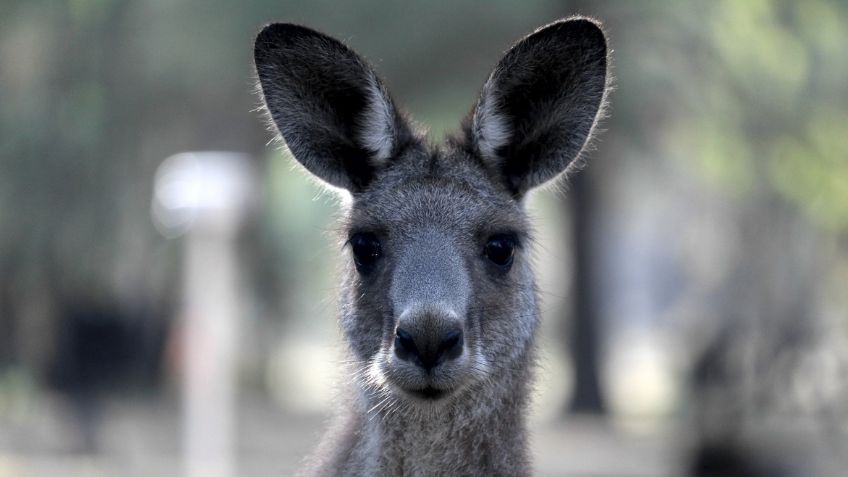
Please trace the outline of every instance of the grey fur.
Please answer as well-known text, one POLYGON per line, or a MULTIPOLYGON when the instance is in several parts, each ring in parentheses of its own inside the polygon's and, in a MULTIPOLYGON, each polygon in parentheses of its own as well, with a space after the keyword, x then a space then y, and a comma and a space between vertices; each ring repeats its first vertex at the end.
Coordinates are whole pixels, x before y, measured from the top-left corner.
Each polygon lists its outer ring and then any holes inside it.
POLYGON ((560 175, 577 157, 590 136, 603 105, 607 82, 605 36, 596 21, 575 17, 543 27, 514 46, 495 69, 460 134, 441 145, 428 144, 408 125, 366 63, 338 41, 303 27, 280 24, 267 26, 257 37, 255 58, 261 88, 269 113, 298 162, 327 183, 347 189, 353 199, 345 213, 343 241, 362 231, 379 238, 382 254, 372 271, 359 273, 350 257, 345 261, 339 321, 350 350, 350 391, 333 426, 304 469, 306 475, 527 475, 531 473, 525 421, 539 312, 527 247, 532 238, 522 199, 528 190, 560 175), (464 341, 460 355, 427 370, 395 354, 395 334, 399 324, 431 343, 450 329, 461 329, 464 341), (487 259, 483 250, 491 236, 505 233, 514 236, 517 244, 511 269, 502 269, 487 259), (426 387, 446 391, 439 399, 428 399, 415 392, 426 387), (391 124, 362 124, 372 118, 387 117, 380 105, 389 105, 391 124), (367 103, 377 93, 384 103, 367 103), (389 158, 380 157, 390 144, 389 158))

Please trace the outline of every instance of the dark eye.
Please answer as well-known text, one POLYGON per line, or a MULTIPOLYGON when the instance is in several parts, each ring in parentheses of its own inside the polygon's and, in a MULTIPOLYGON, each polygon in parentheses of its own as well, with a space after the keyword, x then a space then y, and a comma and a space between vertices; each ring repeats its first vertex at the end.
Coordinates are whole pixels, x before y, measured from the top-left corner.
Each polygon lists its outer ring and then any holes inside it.
POLYGON ((484 254, 486 258, 506 271, 511 267, 513 260, 515 245, 516 242, 514 236, 507 234, 496 234, 489 238, 484 248, 484 254))
POLYGON ((352 249, 355 266, 360 273, 366 273, 372 270, 374 266, 381 255, 381 245, 374 233, 363 232, 354 234, 348 239, 352 249))

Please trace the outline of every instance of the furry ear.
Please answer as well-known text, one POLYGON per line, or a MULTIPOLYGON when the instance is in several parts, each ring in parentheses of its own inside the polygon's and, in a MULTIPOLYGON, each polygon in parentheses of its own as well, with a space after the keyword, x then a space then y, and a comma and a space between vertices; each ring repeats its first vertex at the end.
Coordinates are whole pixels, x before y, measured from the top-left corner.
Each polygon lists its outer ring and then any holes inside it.
POLYGON ((385 166, 410 136, 409 129, 394 106, 390 97, 374 72, 362 58, 337 40, 305 27, 289 24, 271 24, 261 31, 255 41, 254 58, 261 91, 269 114, 296 160, 312 173, 332 185, 356 192, 366 188, 377 170, 385 166))
POLYGON ((590 136, 602 107, 607 85, 607 48, 605 35, 597 23, 584 17, 559 21, 543 27, 520 41, 510 49, 496 67, 483 87, 478 103, 465 123, 465 133, 471 147, 486 165, 502 176, 509 189, 517 196, 558 176, 577 158, 590 136))

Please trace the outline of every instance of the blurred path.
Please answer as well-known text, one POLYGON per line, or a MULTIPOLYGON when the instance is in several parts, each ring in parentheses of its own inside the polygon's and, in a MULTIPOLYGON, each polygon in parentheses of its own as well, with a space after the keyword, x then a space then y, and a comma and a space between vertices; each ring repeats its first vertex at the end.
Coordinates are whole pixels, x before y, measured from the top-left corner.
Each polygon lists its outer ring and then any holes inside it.
MULTIPOLYGON (((177 400, 167 401, 113 401, 103 408, 103 422, 98 438, 100 452, 94 456, 75 452, 72 421, 61 402, 46 403, 24 421, 0 422, 0 477, 42 477, 65 476, 106 477, 179 476, 182 468, 180 422, 177 400)), ((574 420, 538 425, 533 428, 533 442, 537 475, 547 476, 624 477, 675 476, 673 456, 661 435, 636 436, 619 432, 594 420, 574 420)), ((323 429, 324 418, 319 416, 292 416, 278 410, 271 404, 262 400, 242 398, 239 405, 237 466, 239 476, 291 476, 303 457, 314 447, 323 429)))

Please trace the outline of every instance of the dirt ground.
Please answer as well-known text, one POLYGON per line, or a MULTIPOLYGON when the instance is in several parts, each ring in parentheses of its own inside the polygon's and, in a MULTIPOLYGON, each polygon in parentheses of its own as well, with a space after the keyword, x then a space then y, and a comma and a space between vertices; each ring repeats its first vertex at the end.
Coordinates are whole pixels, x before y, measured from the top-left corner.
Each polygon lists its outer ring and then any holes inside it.
MULTIPOLYGON (((178 403, 174 400, 121 400, 102 405, 92 421, 97 422, 87 444, 81 432, 80 420, 63 401, 45 399, 17 418, 2 417, 0 421, 0 477, 108 476, 112 477, 183 476, 181 423, 178 403)), ((625 432, 599 421, 588 419, 570 420, 535 424, 532 428, 536 473, 543 476, 642 477, 679 475, 675 453, 669 439, 656 432, 625 432)), ((301 460, 316 443, 323 428, 324 417, 320 416, 287 415, 268 402, 242 399, 239 404, 236 463, 236 476, 291 476, 301 460)))

